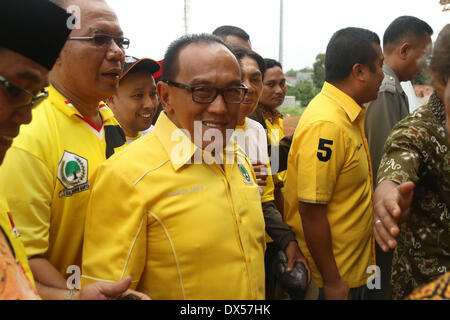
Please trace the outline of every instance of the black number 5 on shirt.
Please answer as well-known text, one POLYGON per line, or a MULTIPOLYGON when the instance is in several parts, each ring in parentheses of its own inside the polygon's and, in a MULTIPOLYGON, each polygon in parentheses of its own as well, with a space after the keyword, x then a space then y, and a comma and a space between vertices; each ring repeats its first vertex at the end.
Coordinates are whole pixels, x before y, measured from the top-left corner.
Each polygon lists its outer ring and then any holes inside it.
POLYGON ((326 145, 333 145, 333 140, 329 140, 321 138, 320 137, 318 148, 321 151, 317 152, 317 156, 320 161, 326 162, 330 160, 332 153, 332 151, 330 147, 326 145))

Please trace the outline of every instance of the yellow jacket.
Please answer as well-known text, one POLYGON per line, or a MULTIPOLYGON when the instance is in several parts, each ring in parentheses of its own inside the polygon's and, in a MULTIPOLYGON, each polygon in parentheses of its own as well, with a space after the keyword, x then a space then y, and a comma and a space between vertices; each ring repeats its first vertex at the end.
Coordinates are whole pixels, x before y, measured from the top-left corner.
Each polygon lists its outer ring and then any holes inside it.
POLYGON ((153 299, 264 299, 264 269, 265 231, 260 197, 253 170, 244 152, 233 143, 232 164, 220 164, 191 163, 195 154, 208 154, 197 148, 162 112, 156 124, 154 131, 136 141, 101 165, 94 174, 93 188, 88 207, 85 231, 82 265, 82 286, 96 280, 118 281, 128 275, 132 276, 132 287, 147 294, 153 299))

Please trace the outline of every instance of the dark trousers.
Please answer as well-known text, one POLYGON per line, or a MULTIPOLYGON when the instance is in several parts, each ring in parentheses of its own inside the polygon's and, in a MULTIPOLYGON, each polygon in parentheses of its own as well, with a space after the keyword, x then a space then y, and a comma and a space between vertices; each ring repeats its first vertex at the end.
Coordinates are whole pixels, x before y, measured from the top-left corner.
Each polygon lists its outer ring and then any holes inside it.
POLYGON ((267 244, 265 255, 265 274, 266 296, 266 300, 275 300, 276 282, 277 284, 276 275, 276 264, 277 254, 279 249, 277 245, 273 242, 267 244))

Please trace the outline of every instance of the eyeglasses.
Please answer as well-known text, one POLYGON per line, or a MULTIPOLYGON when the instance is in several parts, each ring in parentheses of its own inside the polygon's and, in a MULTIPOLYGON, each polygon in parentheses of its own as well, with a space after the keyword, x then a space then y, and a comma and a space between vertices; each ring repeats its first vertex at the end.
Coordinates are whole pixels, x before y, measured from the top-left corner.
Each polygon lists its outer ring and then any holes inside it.
POLYGON ((8 81, 2 76, 0 74, 0 81, 6 88, 8 92, 13 105, 18 107, 31 106, 33 109, 37 106, 48 97, 48 91, 43 89, 36 95, 27 90, 20 87, 8 81))
POLYGON ((243 101, 244 97, 248 90, 248 88, 244 86, 239 86, 220 89, 214 87, 208 86, 196 86, 194 87, 172 81, 167 80, 163 81, 169 85, 170 85, 190 91, 192 94, 192 100, 195 102, 205 104, 212 103, 216 98, 220 94, 221 94, 225 102, 233 104, 241 103, 243 101))
POLYGON ((113 40, 119 48, 123 49, 127 49, 129 48, 130 40, 127 38, 123 37, 119 37, 103 34, 96 34, 92 36, 75 36, 69 37, 69 40, 80 40, 93 41, 95 45, 96 45, 102 48, 108 47, 111 45, 112 41, 113 40))

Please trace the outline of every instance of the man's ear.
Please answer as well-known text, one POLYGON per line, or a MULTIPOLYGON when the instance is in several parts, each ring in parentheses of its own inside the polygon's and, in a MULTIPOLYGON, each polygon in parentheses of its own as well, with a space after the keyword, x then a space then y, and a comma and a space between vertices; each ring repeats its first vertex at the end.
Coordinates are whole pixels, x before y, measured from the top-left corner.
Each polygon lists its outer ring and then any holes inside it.
POLYGON ((352 71, 352 75, 355 79, 360 80, 365 80, 365 78, 366 66, 359 63, 357 63, 353 65, 352 71))
POLYGON ((170 94, 170 89, 168 84, 162 81, 159 81, 156 88, 161 104, 162 107, 167 114, 171 113, 172 109, 171 104, 170 94))
POLYGON ((398 53, 399 57, 403 60, 406 60, 410 51, 410 50, 412 47, 410 43, 408 42, 404 42, 398 49, 398 53))

